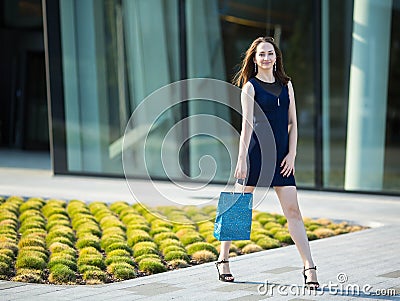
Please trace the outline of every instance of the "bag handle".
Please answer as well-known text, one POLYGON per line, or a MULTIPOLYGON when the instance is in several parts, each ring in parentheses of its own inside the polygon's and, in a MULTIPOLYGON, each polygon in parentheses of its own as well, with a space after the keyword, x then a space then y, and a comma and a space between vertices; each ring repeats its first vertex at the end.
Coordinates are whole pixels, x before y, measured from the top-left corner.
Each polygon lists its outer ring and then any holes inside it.
MULTIPOLYGON (((245 181, 245 177, 244 179, 237 179, 236 183, 237 182, 238 183, 241 185, 242 185, 242 190, 242 195, 244 195, 245 181), (241 183, 239 183, 239 181, 240 180, 242 180, 242 184, 241 183)), ((233 194, 235 192, 234 189, 235 191, 235 186, 233 186, 233 189, 231 193, 233 194)))

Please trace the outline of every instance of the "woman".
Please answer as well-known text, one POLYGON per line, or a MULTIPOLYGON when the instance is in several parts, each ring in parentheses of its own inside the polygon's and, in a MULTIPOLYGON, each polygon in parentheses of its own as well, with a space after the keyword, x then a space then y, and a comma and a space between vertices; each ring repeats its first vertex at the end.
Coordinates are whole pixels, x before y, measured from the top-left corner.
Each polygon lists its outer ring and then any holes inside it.
MULTIPOLYGON (((274 187, 287 220, 290 234, 299 252, 304 265, 303 274, 306 286, 316 290, 319 286, 316 275, 316 267, 312 259, 308 239, 298 204, 296 185, 294 176, 295 170, 295 161, 297 141, 297 124, 294 91, 289 77, 285 74, 282 61, 282 54, 272 37, 260 37, 253 42, 247 51, 239 71, 234 78, 234 84, 242 88, 241 98, 243 119, 238 159, 234 177, 238 179, 246 179, 244 192, 253 192, 256 186, 267 186, 274 187), (276 147, 276 161, 271 173, 272 178, 266 182, 264 177, 259 177, 262 173, 260 159, 262 160, 262 153, 260 147, 262 135, 254 135, 256 128, 268 131, 261 128, 269 123, 258 124, 255 107, 260 107, 267 118, 271 127, 276 147), (249 170, 247 164, 247 157, 249 161, 249 170), (255 101, 258 106, 253 106, 255 101)), ((235 281, 230 271, 228 259, 231 241, 222 241, 219 258, 216 264, 220 280, 228 282, 235 281)), ((236 187, 242 190, 243 186, 236 182, 236 187)), ((270 160, 271 156, 265 157, 270 160)))

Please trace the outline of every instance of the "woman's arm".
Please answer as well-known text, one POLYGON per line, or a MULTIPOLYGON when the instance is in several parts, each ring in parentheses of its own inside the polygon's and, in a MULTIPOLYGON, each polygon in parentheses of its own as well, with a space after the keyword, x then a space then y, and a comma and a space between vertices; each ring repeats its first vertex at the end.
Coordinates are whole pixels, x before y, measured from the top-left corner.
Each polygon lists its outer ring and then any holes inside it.
POLYGON ((240 138, 238 158, 237 166, 235 172, 235 178, 242 179, 246 178, 247 174, 247 167, 246 162, 249 144, 253 130, 253 121, 254 99, 254 89, 251 83, 249 81, 243 86, 241 95, 242 115, 242 126, 240 138))
POLYGON ((289 144, 289 151, 287 155, 284 159, 281 164, 282 169, 281 173, 284 176, 288 176, 295 173, 294 163, 297 151, 297 138, 298 134, 297 129, 297 124, 296 109, 294 91, 293 86, 291 82, 289 82, 288 85, 290 103, 288 111, 288 122, 289 144))

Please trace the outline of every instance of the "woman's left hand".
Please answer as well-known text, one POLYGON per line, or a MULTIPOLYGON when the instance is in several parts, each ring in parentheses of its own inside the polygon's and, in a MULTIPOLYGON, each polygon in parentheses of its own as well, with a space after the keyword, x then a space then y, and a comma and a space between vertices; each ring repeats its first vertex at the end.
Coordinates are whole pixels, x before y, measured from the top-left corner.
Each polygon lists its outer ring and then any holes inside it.
POLYGON ((282 168, 281 173, 285 177, 289 177, 292 173, 294 176, 295 172, 295 168, 294 164, 295 160, 295 155, 288 153, 283 160, 280 166, 282 168))

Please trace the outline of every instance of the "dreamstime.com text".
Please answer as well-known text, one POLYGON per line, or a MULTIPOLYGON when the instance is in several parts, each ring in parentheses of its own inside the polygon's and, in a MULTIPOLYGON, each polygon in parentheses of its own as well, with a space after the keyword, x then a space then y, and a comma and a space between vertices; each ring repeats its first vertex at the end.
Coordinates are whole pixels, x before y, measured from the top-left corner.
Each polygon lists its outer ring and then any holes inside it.
POLYGON ((304 286, 294 285, 283 285, 272 283, 265 281, 264 284, 260 284, 257 288, 259 295, 271 296, 278 295, 283 296, 318 295, 322 295, 326 294, 335 295, 367 296, 396 296, 396 289, 379 289, 373 290, 373 287, 369 284, 360 285, 358 284, 346 283, 348 279, 346 273, 338 273, 337 278, 339 283, 335 283, 331 281, 325 284, 321 284, 317 290, 310 290, 304 286))

